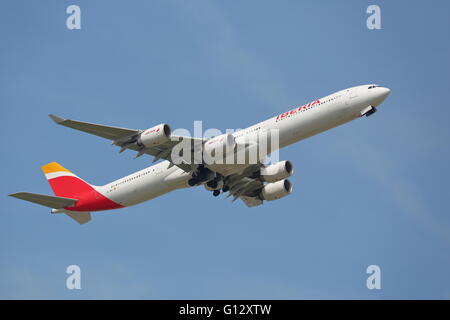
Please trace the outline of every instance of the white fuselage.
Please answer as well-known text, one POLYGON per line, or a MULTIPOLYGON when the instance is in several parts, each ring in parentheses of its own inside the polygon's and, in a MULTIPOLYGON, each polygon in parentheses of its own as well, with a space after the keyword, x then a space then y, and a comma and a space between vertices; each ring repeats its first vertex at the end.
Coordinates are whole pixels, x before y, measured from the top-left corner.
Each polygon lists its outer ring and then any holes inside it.
MULTIPOLYGON (((370 106, 376 107, 389 95, 389 89, 372 85, 364 85, 343 90, 314 101, 306 105, 296 108, 237 132, 233 134, 236 143, 252 141, 252 139, 257 139, 257 133, 266 130, 276 129, 279 133, 279 149, 355 119, 361 116, 363 110, 370 106)), ((123 206, 131 206, 152 199, 176 189, 189 187, 187 182, 191 177, 191 173, 186 172, 166 160, 103 186, 96 187, 97 191, 113 201, 123 206)), ((211 168, 225 176, 244 169, 246 165, 215 166, 211 164, 211 168)))

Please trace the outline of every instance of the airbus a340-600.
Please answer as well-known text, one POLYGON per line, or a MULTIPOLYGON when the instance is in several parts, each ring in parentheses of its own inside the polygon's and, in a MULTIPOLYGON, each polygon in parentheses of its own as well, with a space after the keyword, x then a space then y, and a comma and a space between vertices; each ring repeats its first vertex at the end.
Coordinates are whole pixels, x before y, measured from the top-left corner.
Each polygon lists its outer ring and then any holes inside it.
POLYGON ((24 192, 15 193, 10 196, 49 207, 52 213, 64 213, 81 224, 91 221, 91 212, 128 207, 152 199, 176 189, 203 185, 216 196, 226 191, 235 200, 239 198, 249 207, 261 205, 264 201, 276 200, 292 193, 292 184, 287 178, 293 174, 293 166, 290 160, 267 164, 262 161, 265 156, 281 148, 363 116, 369 116, 375 113, 378 107, 390 93, 390 89, 372 84, 345 89, 296 108, 234 133, 227 133, 210 139, 175 135, 167 124, 161 124, 147 130, 127 129, 65 119, 53 115, 49 115, 55 123, 111 140, 113 144, 119 146, 121 152, 127 149, 135 150, 138 156, 146 154, 153 156, 155 160, 164 160, 149 167, 102 186, 91 185, 62 166, 55 162, 44 165, 42 169, 55 195, 53 196, 24 192), (266 153, 258 154, 255 161, 249 161, 247 155, 244 161, 207 162, 202 156, 206 151, 225 149, 222 156, 235 159, 243 149, 245 154, 259 148, 261 133, 276 132, 277 144, 271 144, 266 153), (181 144, 190 146, 181 152, 174 152, 181 144), (182 160, 174 158, 174 154, 181 154, 182 160))

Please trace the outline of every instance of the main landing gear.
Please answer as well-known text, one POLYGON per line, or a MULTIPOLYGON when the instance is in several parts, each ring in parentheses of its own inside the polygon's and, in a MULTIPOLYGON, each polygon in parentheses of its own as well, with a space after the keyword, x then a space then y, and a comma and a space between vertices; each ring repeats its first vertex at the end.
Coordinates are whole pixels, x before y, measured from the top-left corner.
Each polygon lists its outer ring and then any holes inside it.
POLYGON ((202 165, 199 165, 196 171, 192 174, 192 178, 188 180, 188 182, 189 186, 193 186, 198 185, 203 182, 206 181, 213 179, 215 175, 215 173, 210 170, 202 165))
POLYGON ((229 190, 229 187, 223 183, 223 176, 210 170, 203 165, 199 165, 196 171, 192 173, 192 178, 188 180, 188 185, 192 187, 200 184, 205 183, 206 189, 212 191, 213 196, 216 197, 220 195, 221 191, 226 192, 229 190))
POLYGON ((218 185, 218 181, 214 180, 210 180, 212 181, 209 181, 206 183, 208 187, 215 190, 216 188, 217 190, 218 185))
POLYGON ((213 196, 216 197, 220 195, 222 189, 222 193, 223 191, 224 193, 229 191, 229 186, 225 185, 220 189, 213 190, 213 196))
POLYGON ((192 178, 188 180, 188 185, 192 187, 193 186, 197 185, 198 182, 199 181, 194 178, 192 178))
POLYGON ((206 183, 207 187, 211 189, 214 197, 216 197, 220 195, 221 191, 221 189, 225 191, 224 192, 228 191, 228 187, 226 186, 221 187, 223 183, 222 182, 215 179, 213 180, 211 180, 206 183), (220 186, 219 183, 219 182, 220 182, 220 186))
POLYGON ((214 197, 216 197, 220 195, 220 189, 221 188, 217 189, 218 185, 218 181, 214 180, 211 180, 206 183, 209 188, 213 189, 213 191, 212 192, 214 197))

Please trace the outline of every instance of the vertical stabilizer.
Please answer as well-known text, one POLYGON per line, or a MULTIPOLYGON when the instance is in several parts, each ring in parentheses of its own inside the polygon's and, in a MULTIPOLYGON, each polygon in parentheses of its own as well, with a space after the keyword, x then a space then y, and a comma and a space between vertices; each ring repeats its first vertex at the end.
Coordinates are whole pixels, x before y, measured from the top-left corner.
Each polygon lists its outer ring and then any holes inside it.
POLYGON ((52 162, 41 167, 55 195, 61 197, 65 197, 70 198, 82 193, 91 191, 93 188, 90 184, 86 182, 56 162, 52 162))

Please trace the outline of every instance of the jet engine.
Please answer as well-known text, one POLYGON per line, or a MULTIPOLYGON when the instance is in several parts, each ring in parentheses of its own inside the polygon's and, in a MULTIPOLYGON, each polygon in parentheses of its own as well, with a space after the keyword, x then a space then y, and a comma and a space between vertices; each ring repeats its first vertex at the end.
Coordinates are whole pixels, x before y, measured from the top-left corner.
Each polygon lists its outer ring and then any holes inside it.
POLYGON ((169 125, 165 124, 161 124, 154 127, 148 129, 142 132, 137 139, 137 144, 142 147, 150 147, 159 145, 169 140, 171 133, 171 129, 169 125))
POLYGON ((283 180, 266 184, 263 188, 261 192, 260 197, 264 200, 270 201, 279 199, 284 197, 288 195, 292 192, 292 186, 291 182, 287 179, 283 180))
POLYGON ((288 177, 292 175, 294 171, 292 163, 289 161, 281 161, 264 168, 261 168, 260 173, 262 179, 267 182, 274 182, 279 181, 288 177))

